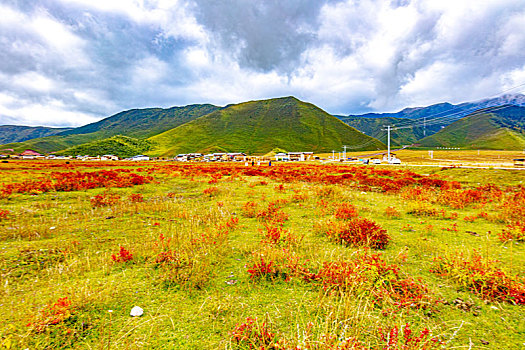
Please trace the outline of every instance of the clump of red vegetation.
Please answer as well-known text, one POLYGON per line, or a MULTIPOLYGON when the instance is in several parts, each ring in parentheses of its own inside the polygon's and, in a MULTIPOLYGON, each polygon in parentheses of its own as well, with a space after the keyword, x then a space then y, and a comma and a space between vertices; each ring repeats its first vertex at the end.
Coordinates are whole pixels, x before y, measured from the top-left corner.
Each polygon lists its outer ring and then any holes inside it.
POLYGON ((128 169, 116 169, 114 170, 102 170, 95 172, 64 172, 52 173, 49 179, 28 181, 17 183, 5 184, 0 190, 0 197, 7 197, 15 193, 26 193, 35 194, 53 191, 61 191, 65 192, 83 190, 104 187, 108 188, 115 187, 130 187, 151 182, 153 178, 149 176, 144 176, 130 172, 128 169))
POLYGON ((218 194, 219 190, 217 187, 210 187, 203 190, 203 194, 206 195, 210 196, 210 197, 215 195, 218 194))
POLYGON ((138 203, 143 202, 145 201, 143 195, 139 193, 135 193, 137 194, 131 194, 128 198, 130 202, 134 203, 138 203))
POLYGON ((390 240, 390 237, 385 229, 373 221, 362 217, 357 217, 348 221, 340 221, 330 222, 326 234, 330 238, 335 241, 346 245, 359 246, 366 246, 375 249, 384 249, 390 240))
POLYGON ((119 252, 115 254, 112 254, 111 259, 115 262, 127 262, 133 260, 133 254, 128 250, 121 246, 120 245, 119 252))
POLYGON ((374 302, 378 304, 382 302, 389 301, 400 308, 404 307, 425 309, 430 307, 437 302, 430 294, 427 288, 420 280, 416 280, 410 277, 401 275, 400 268, 394 264, 390 264, 383 260, 379 254, 365 252, 358 255, 353 259, 346 261, 324 262, 322 267, 316 277, 325 290, 349 291, 359 294, 363 293, 369 294, 374 302))
POLYGON ((8 210, 4 210, 0 209, 0 219, 7 219, 10 213, 8 210))
POLYGON ((257 213, 258 205, 256 202, 249 201, 244 204, 242 208, 242 214, 243 216, 248 218, 252 218, 256 217, 257 213))
POLYGON ((509 275, 497 267, 497 261, 486 259, 481 256, 482 255, 475 251, 470 259, 466 258, 462 255, 455 257, 439 257, 435 258, 430 271, 443 277, 447 277, 455 282, 461 287, 466 289, 486 299, 513 303, 514 304, 525 304, 525 280, 521 277, 509 275))
POLYGON ((285 349, 280 347, 275 347, 275 343, 277 339, 276 335, 264 321, 260 321, 256 318, 248 317, 245 322, 235 325, 234 329, 230 332, 230 336, 233 343, 244 348, 261 350, 270 349, 285 349))
POLYGON ((356 207, 348 202, 344 202, 337 205, 335 211, 335 217, 342 220, 349 220, 358 216, 358 212, 356 207))
POLYGON ((430 331, 426 328, 417 332, 412 331, 410 324, 407 323, 399 328, 395 326, 387 330, 380 328, 376 329, 377 337, 377 346, 373 348, 364 345, 360 340, 355 337, 346 337, 343 339, 333 334, 323 332, 317 336, 313 335, 314 323, 309 322, 303 332, 304 336, 300 345, 296 345, 294 341, 287 339, 269 324, 256 318, 248 317, 244 322, 236 324, 230 334, 231 342, 234 348, 245 349, 270 350, 294 350, 307 349, 330 350, 370 350, 374 349, 397 350, 425 350, 438 349, 442 347, 442 342, 432 335, 430 331))
POLYGON ((101 207, 110 206, 116 204, 120 200, 120 196, 116 194, 106 193, 102 194, 96 195, 94 197, 90 198, 91 205, 94 207, 101 207))
POLYGON ((515 222, 517 223, 507 225, 498 235, 499 239, 504 242, 508 241, 525 242, 525 222, 515 222))
POLYGON ((277 200, 269 203, 267 208, 257 212, 256 217, 261 220, 266 222, 271 223, 282 225, 289 219, 289 215, 281 211, 282 206, 288 202, 285 200, 277 200))
POLYGON ((58 298, 57 302, 48 305, 42 309, 40 314, 36 320, 27 324, 28 327, 32 327, 32 331, 39 333, 44 332, 49 326, 56 325, 63 322, 72 316, 74 310, 72 306, 72 302, 66 297, 58 298))
POLYGON ((401 213, 394 207, 390 207, 390 206, 385 209, 385 215, 389 218, 399 218, 401 217, 401 213))

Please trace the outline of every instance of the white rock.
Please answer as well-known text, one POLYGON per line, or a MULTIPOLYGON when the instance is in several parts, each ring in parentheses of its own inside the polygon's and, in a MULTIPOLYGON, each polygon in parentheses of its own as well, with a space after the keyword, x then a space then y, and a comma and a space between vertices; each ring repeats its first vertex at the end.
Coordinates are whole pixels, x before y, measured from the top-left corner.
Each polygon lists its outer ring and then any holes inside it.
POLYGON ((131 309, 130 316, 137 317, 143 315, 143 311, 144 312, 142 308, 138 306, 136 306, 131 309))

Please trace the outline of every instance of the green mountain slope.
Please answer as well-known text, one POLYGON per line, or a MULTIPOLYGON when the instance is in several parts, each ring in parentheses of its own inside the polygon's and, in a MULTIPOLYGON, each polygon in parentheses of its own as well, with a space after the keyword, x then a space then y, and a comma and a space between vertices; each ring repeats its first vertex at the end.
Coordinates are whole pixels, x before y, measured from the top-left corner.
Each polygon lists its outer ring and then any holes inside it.
POLYGON ((201 105, 192 105, 181 107, 174 107, 166 109, 160 108, 134 109, 122 112, 94 123, 86 125, 51 136, 40 138, 18 143, 5 144, 0 148, 12 148, 17 152, 21 152, 26 149, 31 149, 43 153, 47 153, 61 151, 71 147, 89 142, 108 138, 117 135, 123 135, 138 138, 146 138, 176 127, 201 116, 217 110, 219 107, 208 104, 201 105))
POLYGON ((112 154, 122 158, 125 158, 144 153, 151 149, 152 143, 146 140, 127 137, 120 135, 109 138, 90 142, 69 148, 63 151, 57 152, 57 154, 66 155, 82 155, 99 156, 107 154, 112 154))
POLYGON ((94 123, 79 127, 61 134, 64 135, 73 135, 97 133, 97 137, 108 137, 116 135, 124 135, 136 138, 147 138, 171 129, 204 115, 219 109, 219 107, 209 104, 195 104, 182 107, 174 107, 166 109, 158 108, 138 109, 134 109, 122 112, 94 123))
POLYGON ((33 149, 42 153, 46 153, 59 151, 88 142, 104 139, 117 135, 123 135, 138 138, 146 138, 176 127, 218 109, 219 107, 208 104, 202 105, 192 105, 181 107, 174 107, 167 109, 158 108, 140 109, 136 109, 122 112, 94 123, 60 133, 56 135, 43 138, 39 138, 19 143, 4 144, 1 148, 13 148, 15 151, 20 152, 26 149, 33 149))
MULTIPOLYGON (((385 125, 407 125, 407 119, 391 117, 377 117, 347 116, 335 116, 340 120, 360 131, 379 140, 385 144, 387 141, 387 133, 385 129, 385 125)), ((396 147, 412 144, 425 137, 425 133, 428 135, 436 133, 441 129, 441 125, 429 125, 424 128, 420 127, 405 128, 391 131, 391 146, 396 147)))
POLYGON ((525 108, 516 106, 501 106, 483 109, 469 115, 451 124, 435 134, 420 140, 420 144, 425 147, 455 147, 477 149, 495 149, 518 150, 525 148, 525 108))
POLYGON ((67 131, 71 130, 71 128, 61 128, 39 127, 33 127, 14 125, 0 125, 0 145, 3 144, 18 142, 22 142, 28 140, 53 135, 67 131))
POLYGON ((300 101, 293 97, 286 97, 267 100, 253 101, 228 106, 173 129, 150 138, 156 145, 149 154, 165 156, 172 156, 179 153, 196 152, 205 152, 218 147, 227 151, 242 151, 252 154, 265 154, 277 147, 291 151, 331 152, 333 150, 341 150, 342 145, 347 145, 349 150, 378 149, 386 148, 384 144, 369 136, 365 135, 311 104, 300 101))

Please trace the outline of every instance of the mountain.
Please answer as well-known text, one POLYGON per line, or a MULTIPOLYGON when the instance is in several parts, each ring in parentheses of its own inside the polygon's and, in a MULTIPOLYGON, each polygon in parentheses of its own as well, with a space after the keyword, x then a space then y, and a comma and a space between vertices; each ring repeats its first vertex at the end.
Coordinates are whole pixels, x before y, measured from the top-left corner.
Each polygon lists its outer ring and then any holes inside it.
MULTIPOLYGON (((406 124, 407 119, 388 117, 366 118, 355 116, 350 116, 346 117, 342 116, 336 116, 342 121, 360 131, 379 140, 384 143, 387 143, 387 138, 386 125, 401 125, 406 124)), ((441 129, 442 127, 438 125, 430 125, 425 128, 421 127, 414 127, 391 130, 391 146, 396 147, 412 144, 429 134, 433 134, 441 129)))
POLYGON ((384 149, 385 145, 379 141, 358 131, 317 107, 311 104, 300 101, 292 96, 273 99, 247 102, 225 107, 173 129, 150 138, 156 145, 149 153, 164 156, 172 156, 179 153, 198 152, 209 152, 215 149, 220 149, 226 151, 241 151, 251 154, 266 154, 276 147, 292 151, 330 152, 334 150, 340 151, 343 144, 347 146, 347 150, 369 150, 384 149))
POLYGON ((124 135, 137 138, 147 138, 171 129, 204 115, 221 108, 210 104, 195 104, 182 107, 173 107, 166 109, 158 108, 136 109, 125 111, 104 119, 100 121, 76 128, 61 134, 62 135, 96 134, 97 138, 102 137, 108 137, 118 135, 124 135))
POLYGON ((19 153, 25 149, 33 149, 42 153, 47 153, 59 151, 78 145, 93 141, 104 139, 118 135, 122 135, 137 138, 146 138, 171 129, 192 120, 221 108, 208 104, 192 105, 181 107, 174 107, 167 109, 158 108, 136 109, 121 112, 97 122, 62 132, 56 135, 34 139, 23 142, 3 145, 2 148, 12 148, 19 153))
POLYGON ((94 141, 71 147, 65 150, 57 152, 58 155, 85 155, 100 156, 110 154, 123 158, 131 157, 135 155, 144 153, 150 150, 152 146, 151 142, 146 140, 117 135, 109 138, 94 141))
POLYGON ((38 126, 39 127, 34 127, 11 125, 0 125, 0 145, 10 143, 17 142, 21 142, 32 139, 53 135, 63 132, 71 130, 70 128, 54 128, 38 126))
POLYGON ((490 107, 505 105, 525 106, 525 95, 519 94, 507 94, 499 97, 480 100, 473 102, 467 102, 456 105, 448 103, 440 103, 425 107, 406 108, 398 112, 392 113, 370 113, 359 115, 335 116, 349 125, 386 143, 386 132, 382 131, 382 127, 386 125, 401 126, 405 126, 405 128, 396 130, 392 132, 391 137, 394 141, 394 145, 398 145, 411 144, 420 139, 426 136, 432 135, 453 122, 462 118, 478 110, 490 107), (406 127, 411 125, 415 127, 406 127))
POLYGON ((425 147, 455 147, 475 149, 495 149, 518 150, 525 149, 525 108, 511 105, 504 105, 504 106, 484 108, 473 113, 451 124, 438 132, 419 141, 420 144, 425 147))

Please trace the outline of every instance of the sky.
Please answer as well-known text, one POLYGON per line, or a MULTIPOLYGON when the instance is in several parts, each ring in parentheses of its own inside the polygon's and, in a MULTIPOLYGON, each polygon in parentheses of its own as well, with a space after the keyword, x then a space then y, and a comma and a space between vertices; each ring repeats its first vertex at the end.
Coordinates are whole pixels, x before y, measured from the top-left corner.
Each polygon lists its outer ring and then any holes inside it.
POLYGON ((525 0, 174 0, 0 0, 0 124, 57 126, 81 126, 131 108, 184 106, 189 104, 210 103, 221 106, 233 103, 291 95, 316 105, 330 113, 344 115, 371 112, 394 112, 410 106, 425 106, 446 101, 456 103, 492 97, 504 92, 523 93, 525 81, 525 0))

